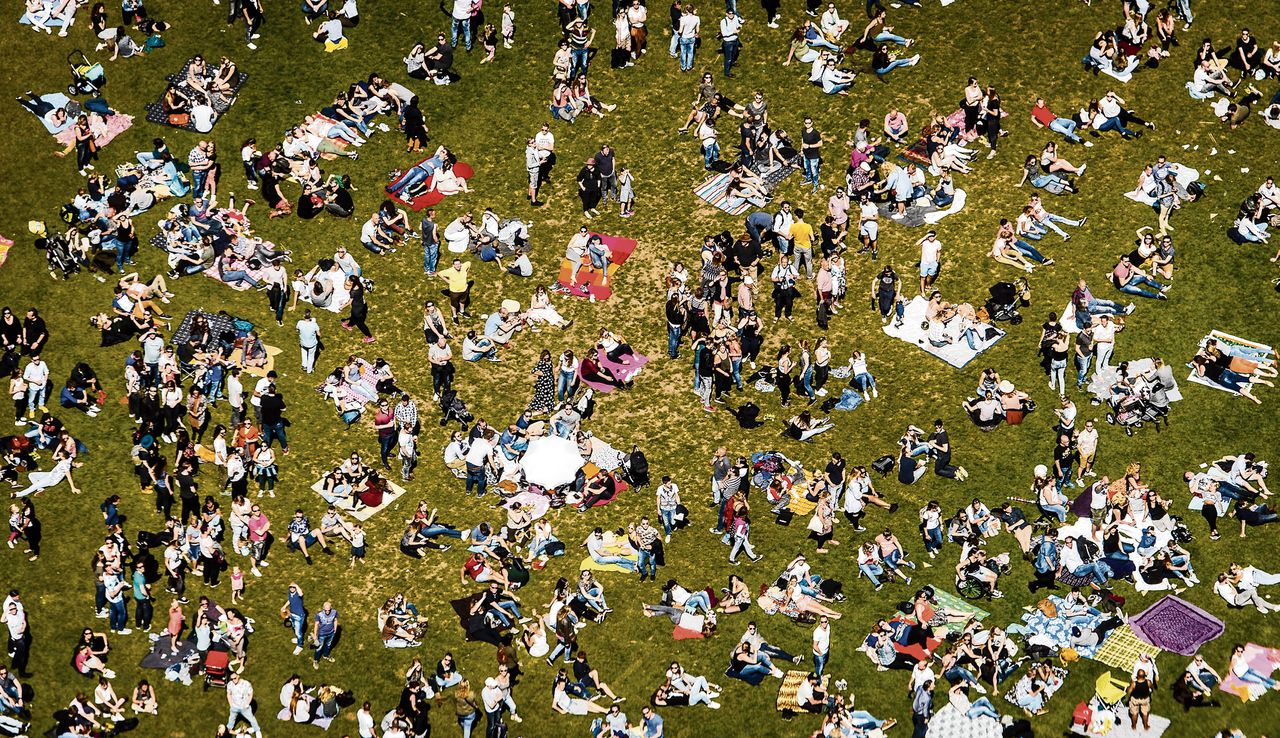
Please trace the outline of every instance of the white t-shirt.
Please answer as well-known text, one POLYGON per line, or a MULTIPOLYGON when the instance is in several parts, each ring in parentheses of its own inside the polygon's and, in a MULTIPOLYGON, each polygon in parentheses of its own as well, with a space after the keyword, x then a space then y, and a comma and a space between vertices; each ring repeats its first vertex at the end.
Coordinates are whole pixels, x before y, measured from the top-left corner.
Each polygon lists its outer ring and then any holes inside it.
POLYGON ((678 32, 681 39, 692 39, 697 36, 700 26, 700 18, 694 14, 687 14, 682 16, 679 23, 678 32))
POLYGON ((1116 331, 1115 323, 1109 321, 1105 324, 1099 323, 1093 327, 1093 339, 1095 344, 1102 343, 1114 343, 1114 338, 1116 331))
POLYGON ((933 264, 938 262, 942 245, 941 241, 934 239, 926 239, 921 244, 921 259, 922 263, 926 263, 933 264))
POLYGON ((820 625, 814 629, 812 641, 815 655, 824 655, 828 653, 830 648, 830 625, 824 626, 820 625))
POLYGON ((251 397, 250 402, 254 407, 260 407, 261 403, 261 395, 265 394, 272 381, 268 378, 264 377, 259 379, 254 388, 254 396, 251 397))
POLYGON ((466 20, 470 18, 472 4, 471 0, 454 0, 451 13, 452 18, 459 20, 466 20))
POLYGON ((472 441, 471 446, 465 458, 466 463, 476 466, 483 465, 493 450, 493 444, 482 438, 478 438, 472 441))
POLYGON ((321 23, 320 29, 324 31, 327 36, 328 43, 338 43, 343 37, 343 27, 340 19, 334 18, 321 23))

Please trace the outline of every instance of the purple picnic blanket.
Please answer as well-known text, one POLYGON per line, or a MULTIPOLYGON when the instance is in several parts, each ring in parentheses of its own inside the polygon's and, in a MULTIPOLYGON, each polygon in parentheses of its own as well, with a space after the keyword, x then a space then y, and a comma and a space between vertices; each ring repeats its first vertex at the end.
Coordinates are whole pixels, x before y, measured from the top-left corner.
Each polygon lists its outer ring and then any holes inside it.
MULTIPOLYGON (((615 362, 609 358, 601 351, 598 356, 598 362, 602 369, 607 371, 620 381, 625 382, 632 380, 649 361, 648 357, 634 352, 627 357, 627 363, 615 362)), ((578 377, 581 381, 599 392, 611 392, 617 388, 611 385, 593 381, 582 376, 580 369, 578 377)))
POLYGON ((1201 646, 1223 634, 1226 626, 1213 615, 1178 597, 1166 596, 1138 615, 1129 620, 1129 625, 1139 639, 1154 646, 1186 656, 1193 656, 1201 646))

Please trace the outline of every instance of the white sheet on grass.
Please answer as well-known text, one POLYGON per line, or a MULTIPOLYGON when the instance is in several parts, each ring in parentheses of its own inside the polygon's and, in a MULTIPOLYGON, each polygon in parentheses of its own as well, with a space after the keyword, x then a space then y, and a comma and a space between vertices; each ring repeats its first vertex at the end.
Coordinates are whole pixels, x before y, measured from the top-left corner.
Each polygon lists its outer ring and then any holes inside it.
POLYGON ((935 224, 944 218, 950 215, 958 212, 964 208, 967 198, 967 193, 962 189, 955 189, 953 201, 947 209, 926 213, 923 217, 928 224, 935 224))
MULTIPOLYGON (((1276 352, 1272 347, 1218 331, 1213 329, 1205 340, 1212 338, 1218 341, 1220 345, 1227 353, 1231 353, 1228 349, 1234 346, 1265 350, 1270 356, 1266 358, 1252 356, 1244 357, 1265 362, 1273 365, 1276 358, 1276 352)), ((1192 369, 1189 374, 1188 381, 1235 395, 1240 394, 1206 377, 1201 377, 1192 369)), ((1202 340, 1201 345, 1206 341, 1202 340)))
POLYGON ((970 719, 965 716, 953 705, 948 704, 933 715, 928 724, 927 738, 1002 738, 1003 729, 999 721, 986 716, 970 719))
POLYGON ((928 302, 921 296, 916 296, 906 307, 901 325, 886 325, 883 329, 887 335, 917 346, 923 350, 956 368, 963 368, 979 354, 987 350, 1005 336, 1005 332, 992 325, 979 324, 979 330, 989 332, 991 337, 977 341, 977 350, 970 349, 963 337, 955 342, 942 347, 933 347, 927 339, 926 330, 920 326, 925 322, 925 312, 928 302))
MULTIPOLYGON (((387 491, 384 495, 382 505, 375 507, 362 506, 358 509, 354 508, 351 497, 336 503, 335 507, 342 513, 364 522, 394 502, 399 501, 405 493, 405 489, 389 479, 384 478, 387 491)), ((311 489, 317 493, 321 492, 326 488, 323 478, 312 485, 311 489)))
MULTIPOLYGON (((1174 179, 1184 188, 1199 180, 1200 174, 1198 170, 1188 167, 1184 165, 1175 163, 1176 170, 1174 179)), ((1129 199, 1144 205, 1150 206, 1155 203, 1155 198, 1149 191, 1141 192, 1131 191, 1125 192, 1125 197, 1129 199)))
MULTIPOLYGON (((1112 363, 1105 372, 1097 372, 1095 367, 1095 372, 1092 376, 1086 389, 1100 399, 1107 400, 1112 394, 1111 389, 1119 379, 1118 363, 1112 363)), ((1154 367, 1154 360, 1150 358, 1143 358, 1128 361, 1130 376, 1151 371, 1154 367)), ((1170 403, 1181 401, 1183 397, 1176 386, 1166 392, 1170 403)))

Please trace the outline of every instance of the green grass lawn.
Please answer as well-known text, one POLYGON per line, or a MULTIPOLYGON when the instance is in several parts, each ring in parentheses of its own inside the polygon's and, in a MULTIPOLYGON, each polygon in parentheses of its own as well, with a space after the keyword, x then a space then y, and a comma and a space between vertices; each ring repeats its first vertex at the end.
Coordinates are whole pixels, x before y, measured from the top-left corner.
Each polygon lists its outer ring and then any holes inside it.
MULTIPOLYGON (((557 300, 574 329, 520 335, 503 364, 460 365, 457 385, 475 414, 501 425, 523 408, 532 389, 528 371, 540 350, 585 349, 602 325, 618 331, 654 360, 631 393, 603 396, 589 428, 618 447, 642 446, 656 476, 673 475, 697 517, 669 546, 665 572, 690 586, 722 586, 732 570, 758 587, 798 552, 813 550, 802 527, 757 523, 754 539, 766 561, 734 569, 707 528, 706 461, 722 443, 735 455, 776 447, 814 467, 836 448, 854 465, 891 452, 904 426, 946 418, 959 462, 973 475, 964 485, 930 475, 911 489, 886 480, 879 487, 903 507, 892 517, 873 510, 867 527, 889 526, 921 557, 913 510, 935 498, 951 513, 976 495, 991 503, 1027 492, 1033 465, 1050 461, 1052 416, 1047 409, 993 434, 976 433, 959 408, 985 366, 993 366, 1048 408, 1053 398, 1037 365, 1036 323, 1064 306, 1076 277, 1087 276, 1100 296, 1114 297, 1101 278, 1153 213, 1123 198, 1144 164, 1162 153, 1210 174, 1208 196, 1174 216, 1179 268, 1169 303, 1142 302, 1120 339, 1116 359, 1161 356, 1179 368, 1211 328, 1276 345, 1267 247, 1237 247, 1224 236, 1239 203, 1280 160, 1278 139, 1256 116, 1231 133, 1184 93, 1195 41, 1208 34, 1222 47, 1247 23, 1265 46, 1280 34, 1273 2, 1196 2, 1197 23, 1171 58, 1117 90, 1159 130, 1131 143, 1108 134, 1092 148, 1063 150, 1070 159, 1089 163, 1079 196, 1053 199, 1051 210, 1090 221, 1070 242, 1044 241, 1057 265, 1035 273, 1029 319, 980 360, 959 372, 883 334, 864 300, 852 296, 828 333, 838 362, 856 348, 868 352, 882 397, 836 420, 836 429, 805 447, 778 438, 778 424, 743 432, 725 412, 704 416, 691 396, 689 363, 665 361, 661 282, 672 259, 695 262, 702 235, 742 225, 691 196, 702 175, 696 141, 677 135, 697 80, 665 56, 665 7, 652 3, 651 50, 633 69, 610 71, 608 6, 597 8, 593 93, 619 107, 605 119, 553 124, 561 162, 547 207, 531 213, 524 199, 523 141, 545 120, 556 25, 551 3, 517 3, 517 46, 481 68, 479 51, 458 55, 459 82, 445 88, 414 81, 433 139, 475 167, 474 191, 438 206, 442 226, 464 208, 533 218, 535 279, 523 281, 480 268, 473 312, 488 313, 507 297, 527 303, 533 284, 552 282, 566 240, 580 222, 570 179, 582 160, 609 141, 636 177, 636 217, 607 214, 591 227, 641 242, 606 304, 557 300)), ((711 27, 721 14, 716 2, 701 6, 706 39, 695 61, 738 101, 760 88, 768 95, 771 120, 795 132, 808 114, 827 138, 825 183, 841 182, 847 140, 861 117, 879 121, 891 104, 903 108, 916 131, 929 115, 953 111, 969 74, 998 87, 1010 114, 998 156, 956 180, 969 193, 968 206, 937 229, 946 244, 940 288, 949 300, 982 302, 988 285, 1015 275, 986 256, 998 218, 1015 216, 1029 193, 1015 188, 1024 156, 1038 152, 1048 136, 1027 122, 1029 105, 1042 94, 1060 114, 1104 92, 1115 81, 1082 72, 1078 61, 1096 30, 1119 22, 1118 3, 964 1, 891 12, 898 33, 917 38, 923 63, 879 81, 867 70, 847 97, 827 97, 804 82, 804 68, 779 66, 800 10, 788 3, 782 29, 766 29, 759 6, 743 4, 748 22, 737 79, 723 81, 711 27)), ((0 585, 22 589, 34 630, 38 726, 84 687, 67 664, 76 628, 94 626, 90 554, 100 528, 97 506, 111 492, 123 494, 130 532, 157 525, 150 500, 136 493, 128 460, 132 424, 118 404, 125 347, 101 349, 85 318, 109 306, 111 287, 83 274, 67 282, 50 280, 25 228, 30 218, 52 222, 80 183, 71 162, 53 157, 54 144, 31 117, 9 106, 10 132, 0 144, 0 232, 18 241, 0 275, 4 304, 40 307, 54 336, 46 357, 59 383, 77 360, 89 361, 107 382, 110 410, 96 419, 62 416, 90 449, 75 498, 63 486, 36 500, 44 524, 46 553, 34 565, 8 550, 0 585)), ((395 551, 403 519, 425 498, 459 524, 501 516, 463 491, 437 461, 447 435, 428 420, 421 443, 424 462, 404 499, 368 522, 369 565, 349 571, 345 558, 319 557, 311 568, 279 546, 264 577, 250 582, 244 610, 258 622, 245 675, 258 689, 260 719, 267 734, 311 735, 312 729, 275 722, 276 690, 291 672, 347 687, 382 713, 395 703, 411 653, 381 649, 373 612, 384 597, 402 591, 433 620, 419 655, 429 665, 450 649, 476 687, 496 669, 491 646, 464 644, 447 602, 475 589, 458 581, 461 550, 412 562, 395 551), (290 578, 302 583, 313 608, 330 598, 343 615, 344 632, 336 663, 313 673, 275 616, 290 578)), ((161 135, 183 157, 197 136, 145 123, 143 110, 187 57, 230 55, 251 77, 214 133, 226 171, 221 190, 245 196, 235 152, 250 135, 265 146, 371 69, 405 83, 401 58, 414 42, 448 26, 432 4, 366 2, 348 51, 325 55, 293 4, 272 4, 257 52, 243 47, 243 26, 225 27, 223 6, 157 1, 150 12, 175 24, 166 47, 147 57, 107 63, 106 98, 136 124, 103 151, 98 171, 107 171, 161 135)), ((672 659, 725 685, 724 710, 663 709, 668 735, 752 734, 807 735, 819 725, 813 716, 781 722, 772 680, 757 688, 722 678, 728 652, 752 617, 770 642, 804 654, 810 631, 758 612, 726 618, 713 641, 674 643, 667 622, 640 617, 640 603, 657 601, 658 586, 605 574, 613 616, 582 631, 581 644, 635 717, 672 659)), ((1098 471, 1115 475, 1134 459, 1181 512, 1187 499, 1180 474, 1222 454, 1255 450, 1263 459, 1280 460, 1274 389, 1260 388, 1263 406, 1184 382, 1167 431, 1130 437, 1103 423, 1098 471)), ((268 343, 285 348, 278 362, 292 426, 277 499, 263 501, 279 528, 297 505, 319 520, 323 502, 307 489, 321 471, 351 450, 377 454, 368 425, 345 431, 299 367, 293 330, 272 326, 264 298, 193 277, 176 283, 175 316, 191 309, 225 310, 260 323, 268 343)), ((418 307, 442 286, 424 279, 413 247, 382 259, 355 249, 376 286, 369 322, 379 341, 367 348, 322 314, 327 369, 350 353, 388 359, 422 407, 431 404, 418 307)), ((830 673, 848 680, 860 708, 910 724, 904 673, 879 673, 854 649, 871 624, 910 593, 900 584, 872 596, 851 558, 859 538, 844 527, 837 534, 843 545, 815 563, 815 570, 844 581, 849 595, 835 628, 830 673)), ((375 135, 358 160, 327 165, 355 182, 358 216, 350 221, 254 218, 255 229, 309 266, 339 245, 356 246, 360 222, 378 202, 389 171, 415 162, 395 132, 375 135)), ((1203 522, 1192 512, 1195 564, 1204 582, 1184 596, 1228 622, 1227 634, 1203 649, 1219 670, 1236 641, 1280 645, 1277 621, 1226 608, 1209 586, 1230 561, 1275 568, 1274 530, 1209 542, 1203 522)), ((3 97, 62 90, 68 82, 67 51, 94 45, 84 13, 66 40, 10 25, 0 51, 3 97)), ((227 713, 223 694, 160 684, 161 717, 142 720, 138 735, 208 736, 227 713)), ((1153 710, 1176 721, 1168 736, 1201 736, 1235 725, 1253 736, 1280 723, 1276 697, 1184 715, 1164 691, 1153 710)), ((516 693, 525 721, 513 736, 584 735, 589 721, 551 713, 549 668, 530 659, 516 693)), ((652 488, 586 514, 552 514, 560 538, 574 545, 594 526, 620 527, 653 510, 652 488)), ((1061 731, 1102 670, 1089 661, 1078 663, 1048 714, 1033 721, 1040 736, 1061 731)), ((913 276, 919 231, 883 224, 880 257, 913 276)), ((1002 586, 1010 597, 991 603, 989 624, 1008 625, 1028 603, 1029 566, 1019 565, 1002 586)), ((111 662, 122 695, 135 684, 146 642, 137 634, 115 639, 111 662)), ((576 576, 580 552, 572 548, 520 593, 527 607, 543 607, 557 576, 576 576)), ((816 335, 811 300, 801 300, 795 323, 767 331, 766 353, 816 335)), ((817 215, 826 204, 791 178, 778 194, 817 215)), ((951 588, 955 546, 917 580, 951 588)), ((856 297, 878 267, 850 256, 849 282, 856 297)), ((137 262, 144 275, 163 270, 161 254, 145 245, 137 262)), ((1121 584, 1131 615, 1156 601, 1121 584)), ((450 710, 434 714, 436 735, 457 735, 450 710)), ((1182 670, 1186 659, 1169 654, 1159 661, 1167 681, 1182 670)), ((155 232, 158 208, 136 220, 143 241, 155 232)), ((785 419, 775 396, 753 396, 769 413, 785 419)), ((355 731, 353 709, 342 714, 334 734, 355 731)), ((1101 415, 1077 393, 1083 419, 1101 415)), ((840 7, 858 25, 861 2, 840 7)), ((1007 535, 992 550, 1014 548, 1007 535)))

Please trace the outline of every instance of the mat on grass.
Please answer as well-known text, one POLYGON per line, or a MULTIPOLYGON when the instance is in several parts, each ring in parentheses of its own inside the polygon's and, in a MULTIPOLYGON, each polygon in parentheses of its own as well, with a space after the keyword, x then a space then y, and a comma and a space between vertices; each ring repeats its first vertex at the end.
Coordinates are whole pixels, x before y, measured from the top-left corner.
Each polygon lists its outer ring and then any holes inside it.
POLYGON ((172 336, 170 342, 175 347, 187 343, 195 320, 199 316, 203 316, 210 329, 210 335, 215 340, 229 332, 234 334, 238 338, 243 338, 256 327, 253 323, 227 314, 223 312, 214 313, 198 310, 194 310, 187 313, 172 336))
POLYGON ((1163 651, 1157 646, 1141 641, 1129 625, 1125 624, 1112 630, 1098 649, 1089 658, 1109 666, 1121 669, 1126 673, 1131 672, 1134 665, 1143 653, 1155 658, 1163 651))
POLYGON ((1115 725, 1105 734, 1106 738, 1159 738, 1167 731, 1171 724, 1169 719, 1152 713, 1149 718, 1150 730, 1145 730, 1140 727, 1136 730, 1132 728, 1126 709, 1122 707, 1115 725))
POLYGON ((1193 656, 1202 645, 1222 635, 1225 630, 1224 623, 1205 611, 1177 596, 1166 596, 1138 615, 1129 620, 1129 626, 1139 639, 1154 646, 1186 656, 1193 656))
MULTIPOLYGON (((978 621, 984 621, 991 614, 970 601, 944 590, 935 588, 934 595, 938 605, 937 609, 944 609, 966 613, 978 621)), ((962 621, 955 622, 949 621, 940 629, 951 632, 958 633, 963 632, 966 622, 962 621)))
MULTIPOLYGON (((391 193, 390 189, 407 177, 413 168, 405 169, 401 175, 390 182, 385 189, 387 196, 398 203, 406 205, 416 212, 437 204, 444 200, 446 195, 437 191, 427 192, 435 175, 429 177, 422 182, 423 193, 411 199, 405 199, 391 193)), ((469 164, 459 161, 453 165, 453 172, 457 177, 469 181, 474 175, 474 170, 469 164)))
MULTIPOLYGON (((391 504, 401 499, 407 490, 394 482, 384 477, 385 490, 381 504, 375 507, 361 505, 357 508, 354 501, 354 497, 349 497, 334 504, 340 512, 347 514, 363 522, 368 520, 377 513, 385 509, 391 504)), ((318 494, 325 489, 324 479, 320 478, 310 488, 318 494)))
MULTIPOLYGON (((1271 346, 1251 341, 1216 330, 1212 330, 1204 339, 1213 339, 1217 341, 1221 350, 1229 355, 1269 364, 1274 364, 1276 357, 1276 351, 1271 346)), ((1193 369, 1189 374, 1188 381, 1208 387, 1233 394, 1239 394, 1238 392, 1218 383, 1207 377, 1198 376, 1193 369)))
MULTIPOLYGON (((903 320, 898 325, 892 324, 887 325, 882 329, 887 335, 917 346, 926 352, 956 368, 962 368, 979 355, 989 349, 1005 336, 1005 332, 993 325, 980 323, 974 324, 981 336, 975 341, 976 349, 970 349, 964 338, 957 336, 953 342, 941 347, 935 347, 928 341, 926 329, 921 327, 925 320, 925 311, 929 301, 921 296, 916 296, 906 307, 903 320)), ((960 318, 952 318, 953 325, 960 318)), ((955 332, 949 329, 948 334, 955 332)))
MULTIPOLYGON (((1246 643, 1243 658, 1250 669, 1268 677, 1280 666, 1280 649, 1269 648, 1253 643, 1246 643)), ((1256 700, 1269 691, 1264 685, 1245 681, 1233 673, 1227 673, 1218 688, 1223 691, 1240 698, 1242 702, 1256 700)))
MULTIPOLYGON (((1033 686, 1033 680, 1029 674, 1025 674, 1010 689, 1005 690, 1004 697, 1006 701, 1019 707, 1023 707, 1019 700, 1026 699, 1033 686)), ((1054 679, 1044 683, 1044 704, 1063 686, 1068 673, 1068 669, 1055 665, 1052 669, 1054 679)))
POLYGON ((634 569, 629 569, 619 564, 604 564, 596 562, 592 557, 588 556, 582 560, 580 567, 580 571, 588 571, 620 573, 634 573, 634 569))
POLYGON ((584 256, 575 281, 571 284, 572 266, 568 259, 562 257, 557 281, 560 292, 584 298, 593 298, 598 301, 608 300, 612 295, 614 279, 618 270, 630 257, 638 245, 638 240, 595 233, 591 236, 598 236, 611 253, 610 262, 608 269, 608 282, 602 282, 603 276, 597 271, 590 269, 591 263, 588 256, 584 256))
MULTIPOLYGON (((163 110, 162 97, 145 105, 146 115, 146 120, 153 123, 200 133, 190 121, 186 125, 180 126, 173 125, 163 110)), ((190 97, 203 98, 203 94, 192 90, 185 82, 188 68, 191 62, 190 58, 179 72, 167 76, 165 80, 178 86, 180 90, 190 97)), ((220 111, 213 121, 213 127, 225 116, 238 97, 239 91, 248 80, 248 72, 238 71, 232 86, 231 97, 226 109, 220 111)))
POLYGON ((752 207, 752 203, 745 200, 729 197, 728 190, 731 178, 726 172, 710 176, 700 184, 694 187, 694 194, 711 205, 731 215, 741 215, 752 207))
POLYGON ((936 712, 929 721, 926 734, 926 738, 1003 738, 1003 727, 999 721, 985 715, 970 719, 960 712, 958 708, 948 703, 936 712))
MULTIPOLYGON (((799 687, 806 681, 810 671, 788 670, 782 680, 776 701, 776 709, 780 712, 786 711, 795 712, 802 712, 796 699, 799 687)), ((820 679, 817 691, 827 692, 830 675, 825 673, 820 679)))
POLYGON ((328 399, 335 400, 338 404, 343 405, 352 400, 359 402, 362 407, 375 401, 379 394, 377 387, 377 380, 373 372, 373 365, 365 359, 357 357, 356 362, 359 373, 359 380, 354 383, 350 382, 345 367, 341 371, 344 380, 341 385, 330 385, 328 375, 325 381, 316 387, 316 391, 328 399))
MULTIPOLYGON (((1199 171, 1180 164, 1173 164, 1178 168, 1175 172, 1175 180, 1184 188, 1193 183, 1199 180, 1200 175, 1199 171)), ((1154 205, 1155 201, 1155 197, 1151 194, 1145 191, 1141 192, 1132 190, 1124 193, 1125 197, 1135 202, 1148 206, 1154 205)))

